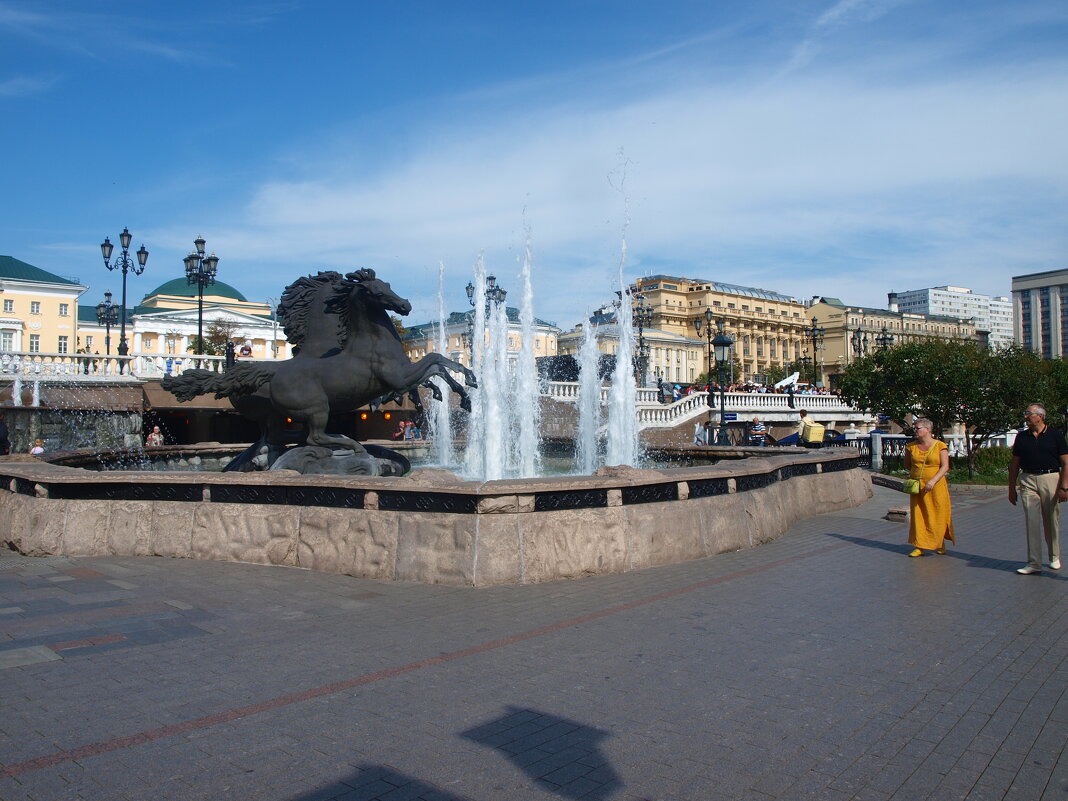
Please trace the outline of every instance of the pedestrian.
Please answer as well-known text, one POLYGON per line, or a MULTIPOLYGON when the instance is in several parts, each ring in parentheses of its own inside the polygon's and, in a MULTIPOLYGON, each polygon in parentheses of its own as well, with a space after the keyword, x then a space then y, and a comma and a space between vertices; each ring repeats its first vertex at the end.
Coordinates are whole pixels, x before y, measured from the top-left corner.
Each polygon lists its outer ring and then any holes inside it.
POLYGON ((759 418, 754 417, 750 429, 750 442, 752 445, 763 446, 766 444, 767 429, 765 424, 760 421, 759 418))
POLYGON ((6 423, 6 418, 4 413, 0 411, 0 455, 8 455, 10 451, 9 429, 6 423))
POLYGON ((164 438, 158 425, 155 425, 150 433, 146 436, 146 446, 151 447, 158 447, 164 445, 164 438))
POLYGON ((945 555, 945 539, 955 543, 952 520, 950 495, 946 478, 949 468, 948 445, 933 438, 933 422, 926 418, 917 418, 913 424, 914 442, 906 446, 904 464, 911 478, 920 481, 920 493, 910 495, 910 512, 909 543, 915 547, 908 555, 912 557, 921 557, 926 549, 945 555))
POLYGON ((1040 574, 1042 567, 1042 533, 1045 540, 1051 570, 1060 570, 1059 525, 1059 504, 1068 498, 1068 446, 1063 432, 1050 428, 1046 422, 1046 409, 1041 405, 1033 402, 1025 412, 1027 430, 1018 434, 1014 443, 1008 478, 1008 500, 1015 506, 1019 498, 1024 511, 1027 540, 1027 565, 1017 570, 1020 575, 1040 574))
POLYGON ((676 402, 680 400, 682 396, 681 391, 681 386, 677 384, 674 385, 672 394, 673 402, 676 402))

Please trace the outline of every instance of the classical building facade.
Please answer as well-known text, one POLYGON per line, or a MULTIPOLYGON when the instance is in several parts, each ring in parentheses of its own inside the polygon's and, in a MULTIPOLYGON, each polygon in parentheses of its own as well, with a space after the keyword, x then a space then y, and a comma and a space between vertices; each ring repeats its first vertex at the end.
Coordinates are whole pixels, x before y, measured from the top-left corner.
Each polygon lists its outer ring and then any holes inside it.
POLYGON ((0 256, 0 351, 60 354, 75 353, 78 347, 78 299, 88 288, 75 280, 64 278, 9 256, 0 256))
MULTIPOLYGON (((813 298, 807 311, 808 315, 823 331, 822 348, 817 343, 817 374, 831 385, 835 384, 834 376, 843 372, 846 366, 856 359, 878 348, 924 339, 944 339, 977 340, 976 327, 972 319, 848 305, 836 298, 818 296, 813 298)), ((810 340, 807 347, 813 348, 810 340)))
POLYGON ((1012 299, 1014 315, 1014 330, 1016 341, 1022 346, 1036 352, 1046 359, 1061 359, 1068 355, 1068 269, 1014 276, 1012 280, 1012 299))
MULTIPOLYGON (((157 356, 171 358, 190 353, 195 347, 198 328, 198 289, 183 277, 166 282, 147 294, 136 307, 128 309, 127 333, 131 354, 157 356)), ((217 281, 214 285, 205 288, 203 322, 205 336, 213 325, 223 325, 232 332, 230 338, 238 349, 247 345, 253 359, 288 358, 292 355, 281 326, 277 321, 272 306, 265 302, 250 301, 239 291, 227 283, 217 281)), ((79 309, 80 329, 87 352, 105 354, 106 328, 97 321, 96 306, 84 306, 79 309)), ((115 352, 118 342, 117 325, 111 327, 111 353, 115 352)))
MULTIPOLYGON (((639 278, 632 287, 632 298, 639 293, 652 309, 652 329, 671 334, 688 342, 685 347, 668 343, 652 346, 650 357, 651 371, 660 366, 667 372, 685 361, 692 376, 687 375, 680 380, 691 381, 707 371, 707 341, 704 335, 698 338, 693 321, 697 318, 704 320, 706 310, 711 310, 714 320, 724 320, 726 333, 735 338, 734 355, 743 373, 734 380, 761 380, 771 366, 783 367, 801 358, 805 350, 804 330, 807 323, 804 304, 794 298, 769 290, 699 279, 661 275, 639 278)), ((647 339, 654 332, 646 331, 647 339)))
MULTIPOLYGON (((406 353, 413 362, 432 352, 438 352, 455 361, 469 367, 471 363, 471 326, 475 311, 451 312, 446 320, 444 341, 440 341, 438 321, 405 326, 405 332, 402 338, 406 353)), ((534 358, 557 355, 557 342, 560 330, 554 323, 535 318, 533 328, 534 358)), ((511 361, 517 360, 521 349, 521 325, 519 321, 519 309, 507 306, 508 332, 508 354, 511 361)))
POLYGON ((970 288, 944 286, 888 293, 888 309, 906 312, 957 318, 972 318, 978 332, 987 332, 987 339, 990 347, 1000 347, 1012 344, 1014 340, 1012 301, 1007 297, 997 297, 974 293, 970 288))

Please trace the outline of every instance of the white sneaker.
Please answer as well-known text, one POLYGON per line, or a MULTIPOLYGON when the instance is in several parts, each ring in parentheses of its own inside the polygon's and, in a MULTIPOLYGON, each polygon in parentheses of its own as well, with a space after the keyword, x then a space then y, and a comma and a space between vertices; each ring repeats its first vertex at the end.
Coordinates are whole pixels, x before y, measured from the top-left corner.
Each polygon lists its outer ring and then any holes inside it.
POLYGON ((1054 559, 1050 561, 1049 565, 1051 569, 1058 570, 1061 568, 1061 564, 1060 559, 1054 559))
POLYGON ((1016 570, 1017 573, 1023 575, 1029 575, 1038 573, 1042 572, 1040 568, 1036 568, 1029 566, 1025 566, 1016 570))

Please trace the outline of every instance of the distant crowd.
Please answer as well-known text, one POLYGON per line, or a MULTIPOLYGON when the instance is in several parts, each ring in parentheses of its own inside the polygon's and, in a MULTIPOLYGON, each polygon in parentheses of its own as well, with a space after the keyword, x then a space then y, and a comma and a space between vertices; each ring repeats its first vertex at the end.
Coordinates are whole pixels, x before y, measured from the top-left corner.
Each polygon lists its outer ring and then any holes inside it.
MULTIPOLYGON (((841 395, 839 390, 805 384, 785 388, 747 382, 727 384, 722 389, 726 392, 759 394, 804 395, 841 395)), ((658 379, 657 387, 659 400, 664 403, 671 403, 695 392, 707 391, 715 393, 720 392, 720 387, 715 381, 707 384, 692 384, 688 385, 674 384, 658 379)))

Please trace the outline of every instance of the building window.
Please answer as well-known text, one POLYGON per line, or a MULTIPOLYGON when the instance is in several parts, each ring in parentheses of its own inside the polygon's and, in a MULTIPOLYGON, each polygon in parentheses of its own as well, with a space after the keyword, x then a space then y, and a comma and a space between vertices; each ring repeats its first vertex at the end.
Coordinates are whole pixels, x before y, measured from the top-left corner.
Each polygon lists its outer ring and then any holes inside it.
POLYGON ((14 349, 14 336, 12 331, 2 331, 0 334, 0 350, 9 351, 14 349))
POLYGON ((154 339, 151 337, 144 337, 142 341, 143 342, 142 346, 144 350, 151 350, 154 346, 154 339))
POLYGON ((750 357, 750 336, 746 335, 743 339, 743 357, 750 357))
POLYGON ((6 313, 14 313, 14 304, 13 299, 4 299, 3 304, 3 311, 6 313))
POLYGON ((41 312, 41 305, 39 301, 31 301, 30 308, 30 313, 38 316, 41 312))
POLYGON ((64 317, 69 316, 69 304, 65 303, 59 303, 59 315, 64 317))
POLYGON ((68 337, 64 335, 59 335, 57 342, 57 353, 62 354, 68 353, 68 337))
POLYGON ((40 353, 40 335, 36 334, 29 334, 29 352, 34 353, 40 353))
POLYGON ((94 339, 93 335, 88 335, 85 337, 86 347, 86 351, 93 347, 93 343, 94 339))

